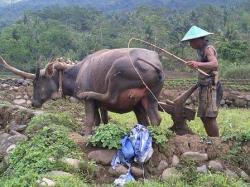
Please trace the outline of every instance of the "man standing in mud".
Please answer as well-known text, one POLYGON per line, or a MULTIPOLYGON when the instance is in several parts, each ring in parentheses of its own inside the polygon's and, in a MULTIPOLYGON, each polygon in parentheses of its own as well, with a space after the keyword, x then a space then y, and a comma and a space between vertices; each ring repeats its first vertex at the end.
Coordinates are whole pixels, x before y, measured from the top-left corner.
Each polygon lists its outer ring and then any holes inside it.
POLYGON ((219 131, 216 120, 218 113, 218 108, 220 101, 222 97, 222 90, 220 82, 218 80, 218 66, 217 53, 214 47, 208 43, 205 37, 212 34, 198 27, 192 26, 181 41, 189 41, 192 48, 197 50, 197 54, 198 58, 197 61, 188 61, 187 65, 193 68, 198 68, 202 70, 208 74, 208 77, 200 73, 199 73, 198 77, 199 91, 199 104, 198 109, 197 116, 201 118, 208 136, 215 137, 219 137, 219 131))

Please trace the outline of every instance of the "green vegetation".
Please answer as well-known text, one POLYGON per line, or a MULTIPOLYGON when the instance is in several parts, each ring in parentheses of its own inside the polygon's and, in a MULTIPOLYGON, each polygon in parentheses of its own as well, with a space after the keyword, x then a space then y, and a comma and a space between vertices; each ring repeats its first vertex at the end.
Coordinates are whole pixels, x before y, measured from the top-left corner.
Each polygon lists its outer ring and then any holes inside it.
MULTIPOLYGON (((169 9, 163 6, 160 8, 141 6, 126 12, 117 12, 107 15, 90 8, 78 7, 59 7, 55 6, 46 8, 35 12, 26 12, 15 24, 2 28, 0 34, 0 54, 8 61, 19 68, 34 72, 37 60, 43 55, 44 64, 54 57, 61 56, 75 60, 80 60, 88 54, 103 48, 114 48, 127 47, 128 40, 132 37, 137 37, 156 44, 169 50, 179 56, 185 59, 195 59, 195 51, 191 49, 185 44, 180 44, 180 40, 188 29, 194 24, 217 34, 210 38, 218 50, 220 61, 221 74, 226 77, 237 78, 245 78, 249 72, 249 68, 244 69, 244 73, 238 73, 233 76, 228 76, 235 73, 232 69, 243 68, 248 64, 250 55, 249 50, 250 17, 249 2, 243 1, 236 6, 227 6, 221 7, 206 5, 192 9, 177 11, 169 9)), ((190 71, 190 69, 168 57, 162 57, 162 61, 167 70, 178 70, 190 71)), ((137 42, 133 42, 131 47, 146 47, 153 50, 152 47, 141 44, 137 42)))
POLYGON ((123 136, 127 134, 128 129, 126 129, 126 128, 116 124, 108 124, 106 125, 100 125, 100 126, 96 128, 94 135, 91 136, 89 141, 93 146, 97 146, 110 149, 118 149, 120 146, 120 141, 123 136))
POLYGON ((213 186, 220 187, 245 187, 249 186, 249 185, 240 180, 236 180, 231 178, 229 178, 221 174, 201 174, 203 175, 198 175, 197 179, 195 180, 190 184, 189 184, 185 181, 179 178, 172 178, 169 180, 163 182, 155 181, 146 181, 145 183, 139 182, 129 183, 131 184, 126 185, 126 187, 152 187, 150 186, 159 187, 209 187, 213 186))
MULTIPOLYGON (((8 166, 6 170, 1 173, 1 177, 0 186, 17 187, 33 186, 36 180, 40 178, 46 174, 46 172, 53 170, 58 170, 62 169, 67 171, 71 169, 57 160, 64 157, 68 157, 80 159, 83 157, 81 150, 68 138, 68 133, 74 130, 74 126, 72 118, 70 118, 68 114, 45 114, 34 117, 29 124, 29 128, 26 130, 29 135, 29 139, 20 143, 14 151, 10 155, 8 162, 8 166), (55 159, 55 162, 49 160, 52 158, 55 159)), ((75 180, 82 184, 83 178, 75 180)), ((78 171, 81 173, 84 171, 78 171)))
MULTIPOLYGON (((243 66, 234 68, 233 67, 229 68, 228 69, 225 73, 225 77, 228 77, 228 79, 222 78, 224 79, 220 79, 221 82, 224 89, 229 90, 240 91, 244 91, 249 92, 250 90, 250 81, 248 73, 249 68, 247 67, 250 65, 245 65, 247 66, 243 66), (239 74, 243 79, 237 79, 239 74)), ((167 79, 165 82, 165 88, 170 89, 187 89, 191 87, 193 85, 197 83, 197 78, 188 78, 184 79, 167 79)))

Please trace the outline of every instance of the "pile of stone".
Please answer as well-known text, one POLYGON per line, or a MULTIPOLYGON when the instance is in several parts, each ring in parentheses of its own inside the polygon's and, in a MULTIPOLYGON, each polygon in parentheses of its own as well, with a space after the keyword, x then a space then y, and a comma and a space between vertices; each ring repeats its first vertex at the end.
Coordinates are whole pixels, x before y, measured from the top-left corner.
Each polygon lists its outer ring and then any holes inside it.
POLYGON ((31 119, 33 116, 42 113, 37 111, 35 112, 31 110, 27 109, 23 107, 10 105, 0 105, 0 171, 3 171, 7 165, 8 156, 11 151, 15 148, 18 142, 22 141, 27 139, 27 138, 24 134, 24 132, 27 126, 27 124, 31 119))
POLYGON ((30 80, 20 79, 6 79, 4 80, 0 80, 0 88, 1 92, 0 96, 0 100, 7 101, 15 105, 26 106, 31 106, 32 88, 30 80))
MULTIPOLYGON (((149 171, 151 174, 158 175, 163 180, 167 180, 173 177, 179 177, 182 175, 181 170, 176 169, 180 163, 180 160, 185 159, 194 161, 198 164, 196 170, 199 173, 208 173, 209 171, 214 172, 222 172, 226 175, 231 178, 239 179, 240 178, 250 183, 250 178, 245 171, 239 168, 232 170, 222 164, 222 162, 218 160, 209 160, 208 154, 204 153, 188 151, 183 153, 180 158, 174 154, 169 164, 164 158, 157 163, 155 163, 156 167, 154 171, 150 171, 146 170, 144 175, 147 177, 149 171)), ((119 176, 128 172, 128 168, 122 165, 120 165, 114 169, 110 165, 112 158, 116 151, 108 150, 96 150, 88 153, 88 158, 95 161, 95 162, 104 166, 109 167, 107 174, 108 174, 114 177, 119 177, 119 176)), ((131 173, 138 179, 143 178, 143 169, 139 166, 131 166, 131 173)))

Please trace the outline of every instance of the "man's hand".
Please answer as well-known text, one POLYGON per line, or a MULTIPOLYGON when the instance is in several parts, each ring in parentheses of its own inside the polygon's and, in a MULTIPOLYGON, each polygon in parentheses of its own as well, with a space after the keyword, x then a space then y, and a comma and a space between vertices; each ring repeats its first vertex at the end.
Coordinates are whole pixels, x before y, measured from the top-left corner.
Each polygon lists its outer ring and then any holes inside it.
POLYGON ((187 64, 188 66, 194 69, 197 69, 199 66, 199 62, 195 61, 188 61, 187 64))

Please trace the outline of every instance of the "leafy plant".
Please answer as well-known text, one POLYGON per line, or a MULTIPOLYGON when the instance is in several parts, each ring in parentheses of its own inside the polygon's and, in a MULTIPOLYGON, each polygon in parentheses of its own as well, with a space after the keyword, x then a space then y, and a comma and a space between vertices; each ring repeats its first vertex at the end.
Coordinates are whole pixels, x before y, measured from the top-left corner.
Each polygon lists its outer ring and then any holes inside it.
POLYGON ((110 124, 103 125, 103 124, 96 128, 94 135, 91 136, 89 140, 89 144, 90 143, 94 146, 99 146, 104 148, 113 149, 118 149, 120 146, 120 141, 123 136, 127 133, 127 129, 119 125, 108 123, 110 124))
POLYGON ((148 129, 153 139, 153 142, 160 145, 165 145, 170 137, 173 136, 173 133, 167 129, 164 129, 158 126, 148 126, 148 129))

